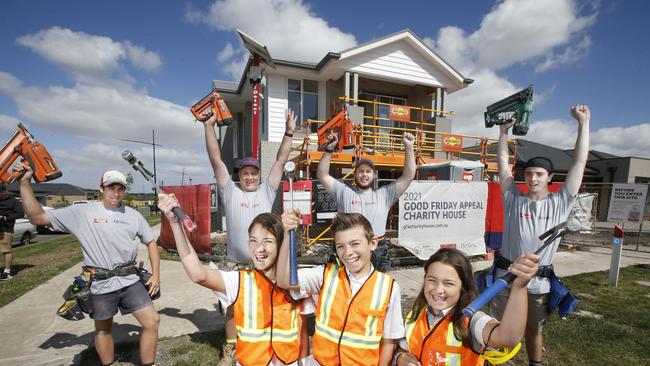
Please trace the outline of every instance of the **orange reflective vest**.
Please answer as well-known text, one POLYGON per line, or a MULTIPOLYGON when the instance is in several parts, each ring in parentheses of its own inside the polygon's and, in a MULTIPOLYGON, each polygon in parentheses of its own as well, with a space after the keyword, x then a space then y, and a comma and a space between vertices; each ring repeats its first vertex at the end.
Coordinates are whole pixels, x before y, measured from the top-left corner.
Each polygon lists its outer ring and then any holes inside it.
POLYGON ((300 351, 300 339, 299 335, 300 323, 299 315, 300 303, 293 301, 289 295, 270 281, 265 275, 256 270, 241 270, 239 278, 239 290, 234 306, 234 319, 237 333, 236 354, 237 361, 244 366, 253 365, 269 365, 274 355, 285 364, 289 364, 298 360, 300 351))
POLYGON ((324 268, 323 283, 316 310, 316 318, 315 333, 312 339, 313 357, 322 365, 351 365, 355 364, 374 365, 379 364, 379 354, 383 331, 383 325, 390 299, 394 279, 390 276, 374 270, 356 294, 352 295, 349 279, 344 267, 330 263, 324 268))
MULTIPOLYGON (((421 312, 416 321, 411 321, 412 309, 408 314, 405 321, 406 339, 410 353, 417 357, 422 366, 458 366, 475 365, 480 366, 484 365, 484 360, 482 356, 474 351, 470 346, 464 346, 461 341, 456 338, 454 334, 453 324, 450 320, 451 314, 447 315, 431 328, 427 318, 427 311, 425 307, 421 312)), ((465 325, 469 326, 469 320, 465 318, 465 325)))

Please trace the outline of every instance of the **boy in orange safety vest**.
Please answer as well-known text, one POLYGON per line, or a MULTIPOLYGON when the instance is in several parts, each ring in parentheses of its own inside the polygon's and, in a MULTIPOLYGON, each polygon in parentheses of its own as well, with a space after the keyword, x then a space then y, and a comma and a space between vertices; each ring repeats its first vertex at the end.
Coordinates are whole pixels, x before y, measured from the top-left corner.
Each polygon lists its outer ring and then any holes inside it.
POLYGON ((287 209, 282 217, 285 229, 284 242, 278 256, 277 276, 278 286, 289 289, 294 297, 301 298, 318 295, 315 332, 312 338, 312 355, 305 359, 305 365, 348 365, 357 364, 386 366, 390 363, 396 340, 404 337, 404 330, 400 299, 400 288, 396 281, 389 275, 375 270, 370 261, 371 253, 377 246, 377 240, 367 219, 359 213, 339 213, 333 221, 334 241, 338 262, 311 268, 306 268, 298 270, 299 286, 289 286, 289 258, 288 231, 297 228, 300 221, 299 211, 287 209))
POLYGON ((282 223, 278 214, 262 213, 254 218, 248 230, 249 234, 248 247, 255 269, 251 270, 228 271, 210 270, 203 266, 189 243, 181 225, 171 211, 178 203, 174 195, 159 194, 159 208, 169 220, 180 259, 189 278, 194 282, 215 291, 218 297, 229 306, 234 306, 234 316, 237 338, 235 357, 238 365, 272 366, 289 365, 297 365, 299 360, 308 354, 307 344, 301 344, 301 320, 300 313, 313 313, 313 305, 312 301, 295 301, 288 293, 275 284, 278 247, 282 245, 284 232, 282 223))

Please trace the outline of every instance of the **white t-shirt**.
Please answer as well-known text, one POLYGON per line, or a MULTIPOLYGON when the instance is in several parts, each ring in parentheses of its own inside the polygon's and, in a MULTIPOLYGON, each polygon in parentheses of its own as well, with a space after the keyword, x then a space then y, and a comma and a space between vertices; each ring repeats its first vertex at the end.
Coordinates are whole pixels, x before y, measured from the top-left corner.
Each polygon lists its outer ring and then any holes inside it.
MULTIPOLYGON (((240 275, 239 271, 224 271, 218 270, 224 280, 225 288, 225 292, 214 291, 217 297, 228 307, 236 301, 239 289, 239 279, 240 275)), ((312 314, 315 310, 314 303, 310 297, 302 301, 300 312, 302 314, 312 314)), ((274 355, 269 366, 282 366, 286 365, 274 355)), ((289 366, 297 366, 299 362, 295 362, 288 365, 289 366)), ((238 361, 236 364, 239 366, 241 365, 238 361)))
POLYGON ((349 213, 360 213, 370 222, 375 237, 380 237, 385 235, 387 219, 390 209, 399 197, 396 196, 396 183, 391 183, 374 190, 361 191, 352 188, 337 180, 334 180, 331 193, 336 201, 338 212, 349 213))
POLYGON ((252 260, 248 251, 248 229, 254 218, 259 214, 271 212, 276 195, 277 189, 272 187, 266 181, 261 183, 256 191, 250 192, 244 191, 230 179, 221 191, 223 206, 226 218, 227 232, 227 254, 229 258, 239 263, 250 263, 252 260))

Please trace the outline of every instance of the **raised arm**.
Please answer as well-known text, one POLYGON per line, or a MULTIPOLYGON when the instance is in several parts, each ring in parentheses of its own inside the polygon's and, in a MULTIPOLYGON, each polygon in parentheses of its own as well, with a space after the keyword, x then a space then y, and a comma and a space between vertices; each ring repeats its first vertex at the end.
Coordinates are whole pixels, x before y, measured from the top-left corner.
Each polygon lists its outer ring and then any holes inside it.
POLYGON ((284 165, 287 162, 291 148, 293 134, 294 134, 296 126, 296 117, 294 111, 288 109, 286 114, 285 129, 285 133, 276 156, 276 160, 271 169, 268 178, 269 185, 274 189, 277 189, 282 178, 284 165))
POLYGON ((289 231, 292 229, 297 229, 301 219, 300 210, 287 208, 282 214, 281 216, 284 229, 284 237, 283 242, 278 253, 278 257, 276 267, 276 282, 279 287, 286 289, 300 290, 300 286, 290 286, 290 270, 289 266, 290 256, 290 238, 289 231))
POLYGON ((227 167, 223 161, 221 156, 221 152, 215 129, 216 115, 210 110, 206 110, 198 120, 204 123, 204 128, 206 147, 209 159, 212 166, 217 183, 218 188, 223 189, 231 178, 227 167))
POLYGON ((415 176, 417 166, 416 165, 414 151, 414 144, 415 138, 410 132, 405 132, 403 136, 403 143, 405 147, 406 152, 405 159, 405 165, 403 171, 401 175, 396 181, 396 197, 401 196, 406 190, 414 178, 415 176))
POLYGON ((326 139, 330 142, 326 146, 320 161, 317 168, 317 177, 320 182, 323 186, 327 192, 332 192, 335 180, 329 173, 332 152, 336 147, 338 143, 338 138, 336 134, 331 131, 326 139))
POLYGON ((576 105, 571 107, 571 115, 575 118, 578 123, 578 132, 574 152, 574 159, 565 181, 565 185, 572 196, 577 194, 579 190, 588 158, 589 148, 589 135, 590 111, 586 105, 576 105))
POLYGON ((28 165, 21 163, 14 166, 13 170, 20 172, 21 175, 19 183, 22 206, 26 216, 33 225, 38 226, 49 226, 51 223, 48 215, 46 214, 41 205, 36 198, 31 183, 33 172, 32 168, 28 165))
POLYGON ((186 273, 193 282, 210 289, 221 292, 225 292, 225 285, 222 275, 217 271, 209 270, 205 268, 198 258, 185 233, 182 226, 171 210, 175 207, 179 207, 178 202, 173 194, 159 194, 159 201, 158 206, 168 220, 173 233, 178 253, 186 273))
POLYGON ((510 123, 499 126, 500 130, 497 154, 498 158, 497 163, 498 163, 499 181, 502 193, 507 191, 511 184, 513 183, 514 179, 508 163, 509 162, 508 139, 508 132, 514 123, 510 123))
POLYGON ((517 276, 511 286, 510 293, 503 317, 500 323, 495 320, 490 321, 483 331, 483 340, 485 344, 496 348, 505 347, 512 347, 520 342, 526 327, 528 303, 528 294, 527 285, 530 280, 537 273, 539 257, 533 254, 528 253, 519 257, 510 267, 509 271, 517 276), (496 327, 493 332, 491 330, 496 327), (490 331, 492 334, 490 338, 490 331))

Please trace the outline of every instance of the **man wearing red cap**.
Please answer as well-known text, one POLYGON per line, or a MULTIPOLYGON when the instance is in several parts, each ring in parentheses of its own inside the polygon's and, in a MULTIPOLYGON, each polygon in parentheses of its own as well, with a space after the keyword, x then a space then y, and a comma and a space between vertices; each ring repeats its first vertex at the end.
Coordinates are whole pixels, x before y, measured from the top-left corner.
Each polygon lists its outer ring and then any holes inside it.
MULTIPOLYGON (((214 127, 217 118, 211 110, 205 111, 200 119, 203 123, 207 150, 221 196, 227 224, 227 254, 230 259, 238 263, 252 263, 248 248, 248 229, 254 218, 261 213, 271 212, 279 184, 282 178, 284 165, 288 160, 293 134, 296 127, 296 116, 290 108, 286 113, 285 132, 274 163, 266 180, 261 182, 260 163, 256 158, 248 157, 241 159, 239 166, 239 174, 240 187, 236 186, 231 177, 228 169, 221 157, 220 145, 214 127)), ((232 307, 227 309, 226 320, 226 332, 227 344, 224 348, 222 364, 227 364, 234 360, 234 345, 236 338, 232 307)))
POLYGON ((335 179, 329 174, 331 155, 338 143, 338 138, 335 133, 330 133, 328 137, 329 142, 325 148, 317 169, 317 176, 326 191, 332 195, 337 204, 337 211, 345 213, 361 213, 371 223, 374 235, 379 239, 378 247, 373 253, 372 264, 378 270, 386 273, 390 268, 390 260, 388 252, 388 241, 384 239, 385 230, 388 213, 391 207, 406 190, 415 176, 417 166, 415 161, 414 150, 414 137, 411 133, 405 132, 402 139, 405 149, 405 165, 401 176, 393 183, 374 189, 374 182, 377 176, 373 162, 369 159, 360 159, 355 163, 354 180, 354 188, 350 187, 335 179))
MULTIPOLYGON (((533 157, 526 162, 524 175, 528 193, 524 195, 513 183, 514 179, 508 163, 508 131, 513 123, 501 125, 498 147, 498 159, 499 177, 505 214, 503 244, 495 257, 496 278, 505 274, 510 263, 526 252, 534 252, 544 244, 537 236, 567 220, 571 207, 579 190, 588 158, 589 146, 589 131, 590 111, 586 105, 576 105, 571 108, 571 114, 578 122, 578 131, 575 146, 573 163, 569 169, 563 186, 559 191, 550 193, 548 187, 554 172, 552 161, 545 157, 533 157)), ((525 334, 529 364, 533 366, 542 365, 542 355, 543 345, 542 326, 549 314, 547 307, 551 288, 549 279, 552 259, 559 245, 560 238, 539 254, 540 273, 528 283, 528 319, 525 334)), ((490 313, 501 320, 508 295, 505 291, 490 302, 490 313)))
POLYGON ((126 178, 123 173, 113 170, 106 171, 101 177, 100 184, 101 200, 59 209, 44 211, 36 199, 31 184, 32 168, 23 163, 13 169, 22 173, 20 180, 20 192, 24 211, 32 224, 42 226, 50 226, 57 231, 72 233, 79 240, 84 258, 84 266, 95 268, 90 289, 92 301, 92 316, 94 320, 96 332, 94 342, 102 365, 111 365, 114 361, 114 346, 112 334, 113 317, 119 309, 122 315, 132 313, 142 326, 139 351, 142 365, 154 365, 158 335, 159 315, 150 299, 159 291, 160 267, 159 255, 153 232, 141 214, 135 210, 122 204, 127 185, 126 178), (144 285, 138 275, 131 269, 136 261, 139 243, 147 245, 153 275, 144 285))

